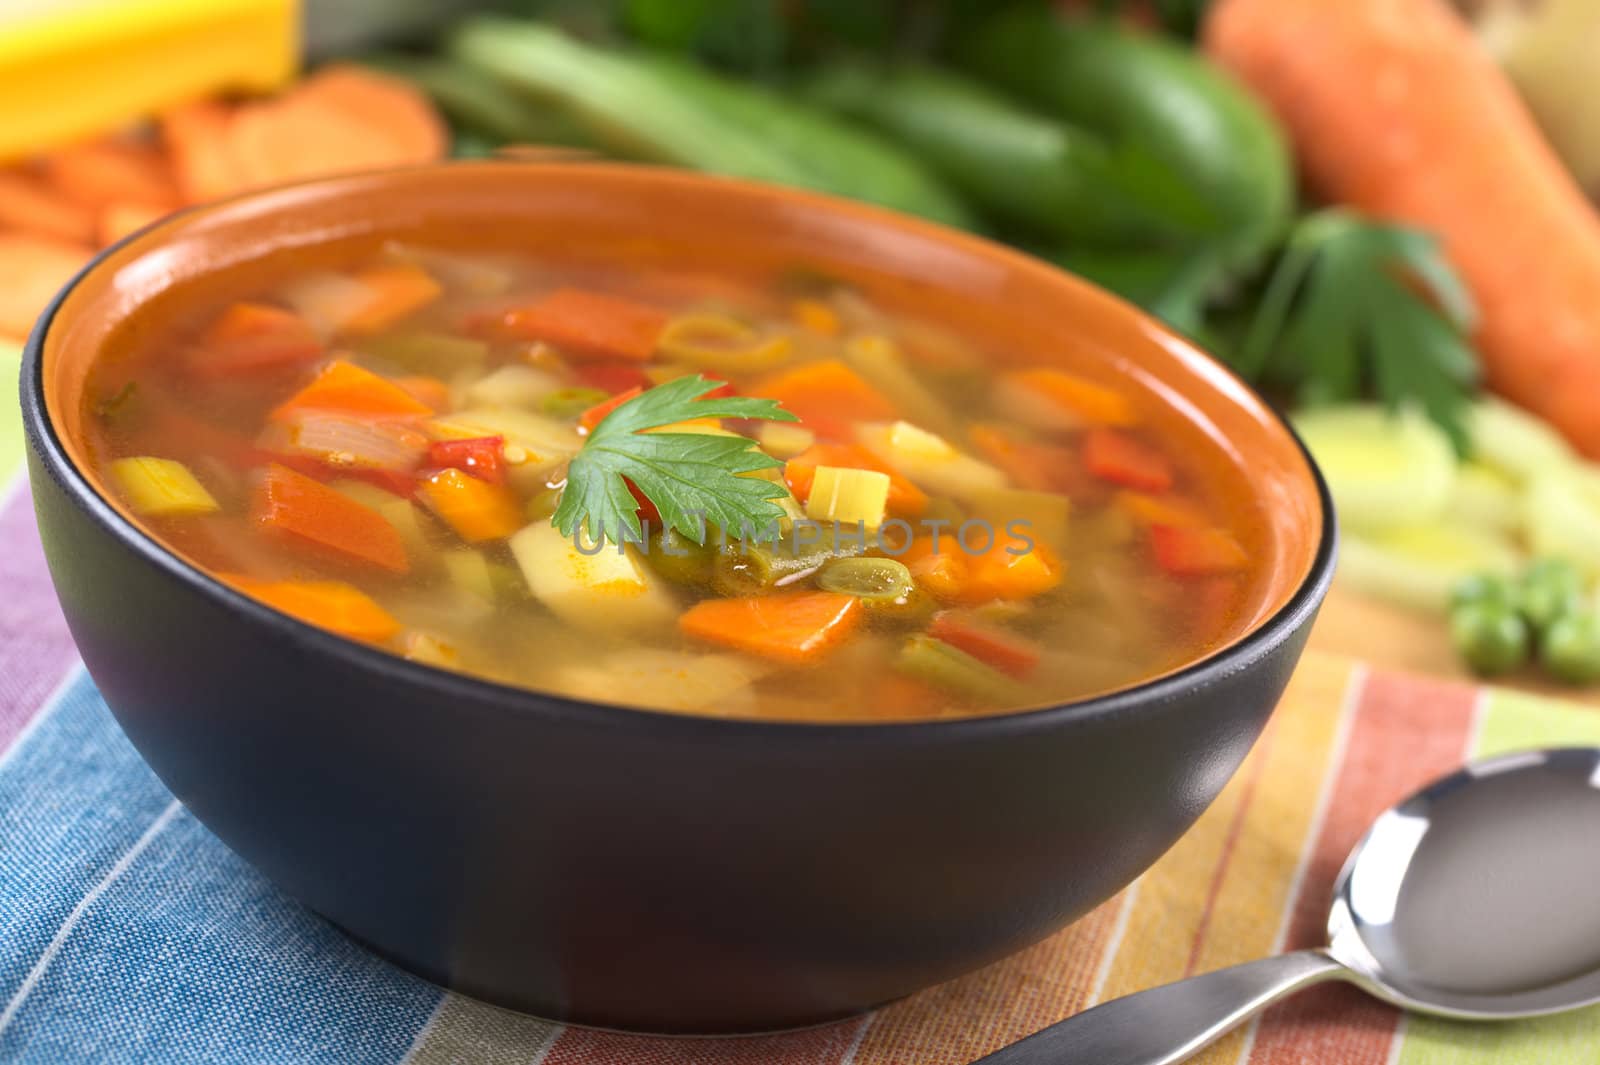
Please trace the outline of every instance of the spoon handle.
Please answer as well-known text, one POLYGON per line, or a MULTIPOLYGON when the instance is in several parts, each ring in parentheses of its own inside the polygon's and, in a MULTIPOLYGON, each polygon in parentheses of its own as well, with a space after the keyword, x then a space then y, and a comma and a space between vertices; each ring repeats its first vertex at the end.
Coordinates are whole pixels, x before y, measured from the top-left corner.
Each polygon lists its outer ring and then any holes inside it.
POLYGON ((1184 1060, 1270 1004, 1309 985, 1342 976, 1348 970, 1321 950, 1304 950, 1211 972, 1115 999, 1078 1014, 979 1060, 975 1065, 1173 1065, 1184 1060))

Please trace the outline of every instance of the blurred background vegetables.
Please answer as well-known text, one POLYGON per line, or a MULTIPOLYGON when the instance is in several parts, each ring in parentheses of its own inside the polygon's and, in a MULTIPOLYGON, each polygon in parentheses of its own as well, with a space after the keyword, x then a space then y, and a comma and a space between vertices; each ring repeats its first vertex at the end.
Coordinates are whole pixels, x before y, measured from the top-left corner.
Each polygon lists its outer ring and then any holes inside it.
POLYGON ((1287 407, 1328 475, 1345 523, 1344 582, 1444 619, 1466 659, 1487 670, 1537 660, 1562 679, 1583 679, 1597 622, 1583 609, 1525 611, 1518 594, 1450 604, 1463 577, 1515 586, 1534 558, 1572 566, 1587 605, 1600 572, 1600 466, 1600 360, 1600 217, 1581 190, 1600 191, 1600 106, 1588 88, 1600 26, 1600 0, 663 0, 504 0, 461 5, 443 19, 436 5, 396 4, 380 18, 312 0, 338 17, 310 28, 348 52, 373 41, 382 24, 428 28, 259 96, 273 80, 234 79, 254 96, 194 100, 124 128, 0 169, 0 337, 24 335, 47 297, 97 248, 174 208, 262 185, 348 169, 509 152, 637 160, 789 184, 874 203, 992 236, 1085 275, 1169 321, 1287 407))

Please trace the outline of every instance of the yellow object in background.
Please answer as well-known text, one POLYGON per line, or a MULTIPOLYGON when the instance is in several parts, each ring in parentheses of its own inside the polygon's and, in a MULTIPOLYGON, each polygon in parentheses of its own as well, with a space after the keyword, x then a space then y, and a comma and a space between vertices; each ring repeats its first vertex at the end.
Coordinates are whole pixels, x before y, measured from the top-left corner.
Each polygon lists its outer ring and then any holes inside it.
POLYGON ((296 74, 300 59, 300 0, 8 0, 0 6, 0 162, 32 155, 89 137, 191 99, 222 91, 266 91, 280 87, 296 74))

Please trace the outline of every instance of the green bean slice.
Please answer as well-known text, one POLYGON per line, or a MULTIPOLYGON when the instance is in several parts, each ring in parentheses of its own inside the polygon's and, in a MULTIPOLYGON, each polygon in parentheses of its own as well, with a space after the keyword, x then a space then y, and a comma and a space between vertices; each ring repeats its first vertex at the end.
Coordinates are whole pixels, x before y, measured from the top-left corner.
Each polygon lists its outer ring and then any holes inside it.
POLYGON ((858 557, 831 560, 818 573, 817 583, 823 590, 853 596, 860 599, 893 601, 908 596, 915 587, 913 578, 907 566, 895 559, 858 557))

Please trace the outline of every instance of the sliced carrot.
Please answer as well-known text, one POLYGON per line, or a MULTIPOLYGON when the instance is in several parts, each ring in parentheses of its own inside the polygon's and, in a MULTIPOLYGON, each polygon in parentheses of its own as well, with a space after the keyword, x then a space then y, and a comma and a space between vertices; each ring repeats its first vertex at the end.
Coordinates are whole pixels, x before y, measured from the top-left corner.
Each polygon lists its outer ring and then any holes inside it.
POLYGON ((614 394, 637 388, 651 387, 654 382, 636 364, 611 361, 583 361, 572 370, 581 384, 614 394))
POLYGON ((449 385, 435 377, 420 375, 413 375, 395 379, 394 383, 435 412, 443 411, 451 407, 451 395, 449 385))
POLYGON ((905 720, 937 716, 948 700, 936 689, 922 681, 894 672, 886 672, 876 680, 867 709, 876 719, 905 720))
POLYGON ((1039 664, 1041 654, 1038 646, 1025 638, 980 621, 963 612, 946 610, 936 615, 928 629, 930 635, 1009 675, 1020 678, 1029 676, 1039 664))
POLYGON ((643 393, 644 389, 636 386, 598 403, 584 411, 579 418, 580 431, 586 433, 593 430, 608 415, 618 407, 643 393))
POLYGON ((702 600, 679 618, 680 629, 688 636, 760 656, 794 664, 811 663, 845 639, 861 623, 861 601, 855 597, 827 592, 797 590, 756 597, 702 600))
POLYGON ((1209 6, 1203 34, 1205 50, 1267 103, 1293 141, 1306 183, 1331 201, 1437 235, 1450 264, 1459 270, 1481 314, 1475 340, 1489 385, 1556 426, 1590 458, 1600 458, 1600 259, 1600 215, 1543 136, 1523 99, 1453 4, 1436 0, 1222 0, 1209 6))
POLYGON ((34 176, 20 171, 0 171, 0 226, 74 242, 86 243, 94 240, 96 235, 96 220, 93 212, 46 185, 34 176))
POLYGON ((853 423, 861 421, 888 421, 899 416, 893 403, 858 374, 839 360, 830 359, 804 365, 772 375, 751 388, 749 394, 776 400, 820 435, 838 439, 849 439, 853 434, 853 423))
POLYGON ((651 359, 661 334, 670 320, 666 313, 653 306, 605 294, 563 287, 532 303, 505 311, 491 326, 492 331, 507 338, 544 341, 571 355, 592 358, 608 358, 642 362, 651 359))
POLYGON ((397 574, 409 571, 409 563, 400 533, 381 514, 306 476, 277 463, 270 465, 252 500, 252 516, 257 523, 290 542, 328 552, 344 560, 371 565, 397 574))
POLYGON ((329 64, 301 83, 298 91, 322 104, 384 132, 391 144, 394 155, 391 165, 426 162, 444 157, 449 151, 449 134, 442 119, 428 97, 408 81, 357 64, 329 64))
POLYGON ((367 642, 384 642, 401 632, 401 624, 371 598, 351 585, 336 581, 271 581, 235 574, 224 574, 220 579, 265 604, 308 623, 346 637, 367 642))
POLYGON ((1242 571, 1248 565, 1248 555, 1235 538, 1225 531, 1213 528, 1190 528, 1156 524, 1149 529, 1152 551, 1157 563, 1165 572, 1180 576, 1196 576, 1242 571))
POLYGON ((246 301, 231 305, 208 326, 188 359, 189 370, 204 377, 280 369, 319 358, 325 350, 322 340, 299 316, 288 310, 267 304, 246 301))
POLYGON ((299 409, 323 409, 376 417, 419 416, 431 415, 435 411, 397 383, 342 359, 329 363, 312 382, 272 412, 272 418, 281 418, 299 409))
POLYGON ((1165 456, 1152 447, 1126 434, 1110 429, 1095 429, 1086 434, 1083 449, 1083 463, 1088 472, 1097 478, 1127 487, 1152 492, 1165 492, 1173 486, 1174 478, 1171 466, 1165 456))
POLYGON ((1114 502, 1119 509, 1144 525, 1165 525, 1190 528, 1200 527, 1209 524, 1210 519, 1200 507, 1191 501, 1173 494, 1154 495, 1127 490, 1117 493, 1114 502))
POLYGON ((109 204, 101 209, 97 222, 97 240, 100 245, 110 245, 166 216, 171 211, 166 206, 127 202, 109 204))
POLYGON ((413 264, 403 263, 362 270, 354 278, 372 292, 372 299, 356 314, 341 323, 341 331, 362 335, 369 335, 383 331, 438 299, 444 290, 425 270, 413 264))
POLYGON ((791 316, 797 324, 814 333, 828 337, 837 336, 842 328, 838 314, 825 302, 814 299, 799 299, 792 303, 790 309, 791 316))
POLYGON ((198 101, 179 106, 161 116, 160 127, 162 142, 172 162, 175 182, 182 198, 189 203, 202 203, 228 196, 243 190, 246 184, 227 138, 233 110, 228 105, 213 101, 198 101))
POLYGON ((1068 372, 1052 368, 1035 368, 1005 372, 999 379, 1000 387, 1034 399, 1048 409, 1058 411, 1063 424, 1082 423, 1124 428, 1136 425, 1139 419, 1129 398, 1120 391, 1068 372))
POLYGON ((1218 575, 1200 579, 1195 582, 1191 596, 1191 631, 1196 639, 1203 641, 1208 645, 1229 635, 1240 610, 1240 580, 1234 575, 1218 575))
POLYGON ((1033 598, 1057 587, 1064 577, 1065 565, 1043 542, 1026 543, 1020 539, 1002 534, 996 537, 987 550, 969 556, 969 579, 961 594, 962 601, 979 604, 993 599, 1018 600, 1033 598))
POLYGON ((858 445, 818 443, 788 460, 784 469, 785 481, 798 502, 804 504, 809 497, 816 468, 822 466, 862 469, 885 473, 891 478, 886 508, 890 514, 903 517, 916 517, 924 514, 930 501, 927 494, 867 449, 858 445))
POLYGON ((975 423, 969 429, 969 438, 987 460, 999 467, 1018 487, 1039 491, 1066 491, 1074 473, 1080 469, 1079 457, 1069 448, 1025 440, 1006 428, 990 423, 975 423))
POLYGON ((383 168, 427 162, 442 158, 448 146, 443 125, 427 100, 398 80, 347 68, 320 72, 280 98, 240 106, 230 118, 227 134, 228 150, 247 186, 274 185, 335 173, 383 168))
POLYGON ((180 198, 165 156, 152 148, 121 140, 103 139, 56 150, 42 159, 40 165, 46 180, 68 198, 91 209, 99 209, 114 203, 137 203, 171 209, 180 205, 180 198))
POLYGON ((922 536, 915 538, 907 549, 896 557, 907 566, 918 585, 937 598, 943 600, 954 600, 963 597, 970 580, 970 569, 967 556, 962 554, 953 533, 947 532, 938 537, 938 547, 935 551, 933 536, 922 536))
POLYGON ((491 484, 454 467, 437 471, 418 486, 419 497, 466 542, 475 543, 506 538, 519 530, 526 522, 514 494, 503 485, 491 484))
POLYGON ((19 233, 0 233, 0 335, 24 337, 31 331, 36 320, 56 294, 83 266, 93 253, 90 248, 54 237, 19 233))

